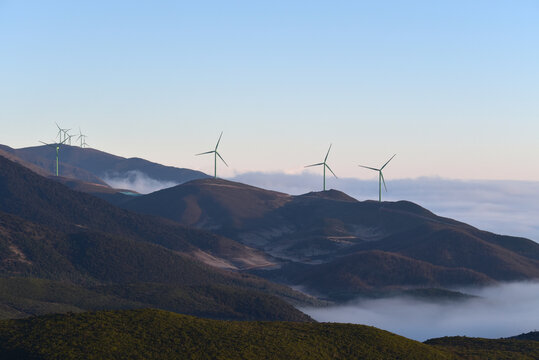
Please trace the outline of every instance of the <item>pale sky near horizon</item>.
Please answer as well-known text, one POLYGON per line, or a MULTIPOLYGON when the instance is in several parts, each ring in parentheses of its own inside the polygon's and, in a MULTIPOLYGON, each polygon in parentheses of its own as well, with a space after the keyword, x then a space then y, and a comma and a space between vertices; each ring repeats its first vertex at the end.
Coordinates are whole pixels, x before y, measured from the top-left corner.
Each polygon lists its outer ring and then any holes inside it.
POLYGON ((510 179, 539 181, 537 162, 539 123, 539 1, 218 1, 0 1, 0 143, 15 147, 35 146, 39 140, 50 141, 56 134, 54 121, 67 128, 81 129, 89 136, 87 142, 97 149, 123 156, 136 156, 166 164, 212 172, 212 157, 194 157, 195 153, 212 150, 220 132, 224 131, 220 152, 231 168, 218 167, 223 177, 249 171, 299 173, 305 165, 322 161, 330 143, 334 143, 328 162, 340 177, 373 178, 375 174, 357 167, 360 163, 377 168, 393 154, 398 154, 385 173, 387 179, 429 176, 463 179, 510 179))

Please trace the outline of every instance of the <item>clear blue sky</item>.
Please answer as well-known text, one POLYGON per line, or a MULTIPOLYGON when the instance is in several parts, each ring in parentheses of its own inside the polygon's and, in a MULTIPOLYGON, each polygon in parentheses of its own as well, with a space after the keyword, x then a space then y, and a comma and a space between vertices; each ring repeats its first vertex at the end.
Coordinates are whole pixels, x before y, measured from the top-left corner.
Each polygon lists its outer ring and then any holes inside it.
POLYGON ((197 168, 211 173, 211 158, 193 157, 194 153, 210 150, 223 129, 221 153, 230 165, 222 175, 254 170, 297 172, 306 164, 321 161, 330 143, 334 146, 329 159, 334 171, 340 176, 366 178, 375 175, 357 167, 358 162, 377 167, 394 153, 398 153, 385 178, 436 176, 454 178, 539 180, 539 1, 180 1, 0 1, 0 142, 14 147, 35 146, 38 140, 50 140, 55 136, 54 121, 65 127, 80 128, 89 135, 88 143, 101 150, 125 156, 138 156, 170 165, 197 168))

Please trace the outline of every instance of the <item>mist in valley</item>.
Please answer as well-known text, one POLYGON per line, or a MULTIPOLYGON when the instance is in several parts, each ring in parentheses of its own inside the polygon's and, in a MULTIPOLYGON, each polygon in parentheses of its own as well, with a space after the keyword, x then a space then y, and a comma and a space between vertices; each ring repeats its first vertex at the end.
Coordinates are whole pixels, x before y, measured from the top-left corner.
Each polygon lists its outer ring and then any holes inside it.
POLYGON ((146 194, 178 185, 178 183, 170 181, 164 181, 152 178, 148 175, 140 171, 133 170, 123 173, 108 173, 101 179, 113 188, 131 190, 141 194, 146 194))
POLYGON ((459 290, 466 293, 478 296, 469 300, 433 302, 414 299, 407 297, 400 297, 370 300, 357 300, 341 306, 334 306, 323 308, 302 308, 301 310, 320 322, 354 323, 374 326, 410 338, 421 341, 431 338, 446 336, 461 336, 495 338, 512 336, 539 329, 539 282, 519 282, 478 289, 467 288, 459 290))

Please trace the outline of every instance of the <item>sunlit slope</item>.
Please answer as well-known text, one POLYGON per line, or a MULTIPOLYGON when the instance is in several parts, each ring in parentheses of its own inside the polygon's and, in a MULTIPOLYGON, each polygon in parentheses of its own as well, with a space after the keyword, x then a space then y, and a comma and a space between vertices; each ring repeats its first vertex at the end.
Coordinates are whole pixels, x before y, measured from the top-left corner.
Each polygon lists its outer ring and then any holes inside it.
POLYGON ((447 359, 454 358, 447 352, 373 327, 347 324, 290 323, 282 322, 230 322, 202 319, 153 310, 103 312, 72 315, 57 315, 21 320, 0 322, 0 348, 6 360, 32 356, 45 360, 50 359, 110 358, 119 359, 312 359, 447 359))

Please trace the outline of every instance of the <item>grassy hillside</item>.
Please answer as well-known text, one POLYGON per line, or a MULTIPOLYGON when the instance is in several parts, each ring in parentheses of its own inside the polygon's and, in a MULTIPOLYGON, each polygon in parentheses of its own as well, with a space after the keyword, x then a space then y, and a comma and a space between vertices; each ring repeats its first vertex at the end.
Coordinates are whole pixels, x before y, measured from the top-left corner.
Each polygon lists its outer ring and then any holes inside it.
POLYGON ((271 322, 231 322, 201 319, 154 310, 134 310, 130 311, 101 312, 63 315, 52 315, 21 320, 0 321, 0 351, 6 360, 23 358, 48 359, 241 359, 398 359, 452 359, 451 353, 375 328, 361 325, 271 322))

